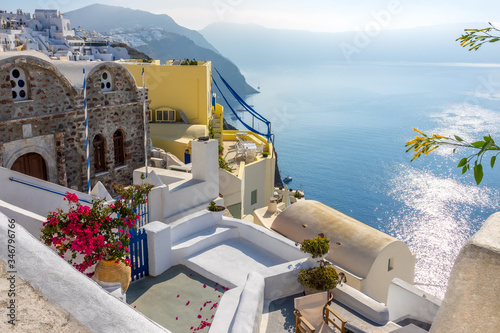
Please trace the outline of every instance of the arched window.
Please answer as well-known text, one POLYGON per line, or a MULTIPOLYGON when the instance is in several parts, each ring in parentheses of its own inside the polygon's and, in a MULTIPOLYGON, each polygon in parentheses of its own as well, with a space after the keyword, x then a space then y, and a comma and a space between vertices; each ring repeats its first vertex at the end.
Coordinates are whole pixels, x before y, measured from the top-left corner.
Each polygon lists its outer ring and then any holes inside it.
POLYGON ((94 162, 95 172, 97 173, 102 172, 106 170, 105 155, 105 142, 103 137, 99 134, 94 137, 93 143, 94 151, 94 162))
POLYGON ((123 134, 121 130, 117 130, 114 134, 113 136, 114 144, 114 154, 115 166, 120 166, 125 164, 124 151, 124 141, 123 134))
POLYGON ((12 100, 16 101, 28 100, 28 92, 27 85, 26 76, 25 72, 21 69, 16 67, 11 70, 10 75, 11 84, 12 88, 12 100))
POLYGON ((113 82, 111 74, 107 71, 103 71, 101 75, 101 90, 102 92, 106 92, 113 91, 113 82))

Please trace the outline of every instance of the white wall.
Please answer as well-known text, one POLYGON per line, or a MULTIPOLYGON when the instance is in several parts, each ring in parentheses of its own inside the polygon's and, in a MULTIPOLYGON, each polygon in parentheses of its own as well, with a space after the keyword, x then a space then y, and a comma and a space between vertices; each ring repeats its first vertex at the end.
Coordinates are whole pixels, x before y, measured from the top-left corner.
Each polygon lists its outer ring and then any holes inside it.
POLYGON ((256 162, 251 163, 245 166, 243 175, 241 176, 243 185, 242 188, 244 190, 242 198, 243 208, 242 206, 243 215, 253 214, 253 210, 267 205, 274 191, 274 159, 270 158, 266 158, 256 162), (252 205, 251 202, 251 193, 255 190, 257 190, 257 202, 252 205))
POLYGON ((219 184, 220 192, 224 197, 224 201, 226 206, 231 206, 242 202, 242 182, 239 178, 225 170, 219 168, 219 184))
MULTIPOLYGON (((59 306, 74 316, 78 321, 92 332, 169 332, 132 308, 109 294, 93 281, 72 267, 55 253, 36 239, 20 225, 16 222, 15 230, 16 252, 15 275, 25 280, 43 295, 48 301, 59 306)), ((0 213, 0 244, 8 244, 8 236, 9 220, 5 215, 0 213)), ((0 251, 0 259, 8 263, 6 247, 0 251)))
POLYGON ((362 282, 361 291, 380 302, 386 303, 389 286, 394 278, 398 278, 413 284, 415 263, 415 255, 411 253, 406 245, 400 241, 395 241, 386 246, 379 254, 373 263, 367 276, 362 282), (390 258, 393 258, 394 268, 388 271, 388 262, 390 258))
POLYGON ((232 327, 231 332, 240 333, 258 333, 259 331, 263 308, 264 300, 264 291, 265 285, 264 278, 256 272, 250 272, 247 278, 247 281, 243 289, 232 327))
POLYGON ((150 218, 163 222, 170 220, 182 213, 188 214, 194 209, 198 209, 202 206, 206 207, 210 201, 217 199, 219 195, 218 147, 216 140, 202 141, 194 140, 192 143, 193 160, 192 165, 192 174, 179 172, 179 181, 165 185, 163 179, 171 179, 175 171, 164 171, 154 168, 148 168, 148 178, 144 180, 140 180, 140 175, 145 172, 145 167, 134 170, 134 183, 139 184, 146 182, 154 184, 156 188, 152 190, 149 196, 150 202, 150 218), (157 170, 160 175, 155 175, 157 170), (162 180, 162 174, 165 174, 162 180))
POLYGON ((411 317, 428 323, 432 323, 441 305, 442 301, 404 281, 396 278, 390 283, 387 301, 387 306, 389 310, 389 320, 394 321, 409 315, 411 317))
MULTIPOLYGON (((7 203, 43 217, 47 216, 49 212, 55 211, 58 208, 68 208, 68 203, 64 199, 64 194, 68 191, 76 194, 79 198, 91 202, 92 199, 90 195, 76 191, 71 190, 65 187, 22 174, 2 167, 0 167, 0 199, 7 203), (35 186, 30 186, 9 180, 10 177, 35 186), (50 191, 37 188, 38 186, 50 191), (61 194, 53 193, 54 192, 62 193, 61 194)), ((35 232, 36 228, 33 224, 35 220, 23 220, 19 223, 26 224, 27 229, 31 232, 35 232)), ((38 230, 42 227, 40 223, 38 230)))

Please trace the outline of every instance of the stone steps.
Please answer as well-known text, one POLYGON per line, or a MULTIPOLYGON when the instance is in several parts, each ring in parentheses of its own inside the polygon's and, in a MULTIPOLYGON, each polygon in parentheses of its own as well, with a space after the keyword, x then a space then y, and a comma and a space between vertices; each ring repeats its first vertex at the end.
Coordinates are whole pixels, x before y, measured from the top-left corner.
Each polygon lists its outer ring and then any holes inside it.
POLYGON ((184 237, 173 244, 172 251, 174 262, 181 262, 183 258, 189 257, 207 248, 231 238, 238 237, 238 229, 233 227, 212 226, 193 234, 184 237))

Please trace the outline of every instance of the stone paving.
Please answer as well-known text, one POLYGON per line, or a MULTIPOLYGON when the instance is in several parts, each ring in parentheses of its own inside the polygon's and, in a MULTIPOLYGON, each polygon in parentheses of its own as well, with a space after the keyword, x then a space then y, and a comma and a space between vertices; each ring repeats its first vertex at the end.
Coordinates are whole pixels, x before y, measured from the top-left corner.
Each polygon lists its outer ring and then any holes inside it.
POLYGON ((222 295, 226 288, 207 279, 184 266, 178 265, 172 267, 158 277, 148 277, 132 283, 127 292, 127 303, 135 307, 138 311, 174 333, 195 332, 208 332, 222 295))

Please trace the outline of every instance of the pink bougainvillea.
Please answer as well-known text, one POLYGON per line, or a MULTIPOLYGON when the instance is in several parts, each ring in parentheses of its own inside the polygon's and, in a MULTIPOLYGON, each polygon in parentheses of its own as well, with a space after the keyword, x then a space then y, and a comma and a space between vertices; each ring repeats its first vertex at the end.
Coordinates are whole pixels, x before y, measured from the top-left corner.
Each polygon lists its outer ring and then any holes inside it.
POLYGON ((83 273, 90 267, 101 260, 112 260, 121 261, 130 266, 130 260, 125 258, 129 253, 130 234, 128 230, 134 227, 138 217, 134 211, 137 206, 144 203, 153 186, 146 183, 146 185, 135 185, 125 190, 123 187, 115 187, 116 192, 122 195, 114 204, 105 205, 103 199, 94 199, 91 207, 81 204, 76 194, 67 192, 64 199, 68 201, 69 207, 68 211, 60 210, 48 214, 47 219, 43 224, 41 240, 46 244, 55 246, 58 254, 63 258, 66 253, 70 251, 71 257, 70 261, 77 270, 83 273), (83 261, 78 263, 74 262, 78 254, 83 255, 83 261))

